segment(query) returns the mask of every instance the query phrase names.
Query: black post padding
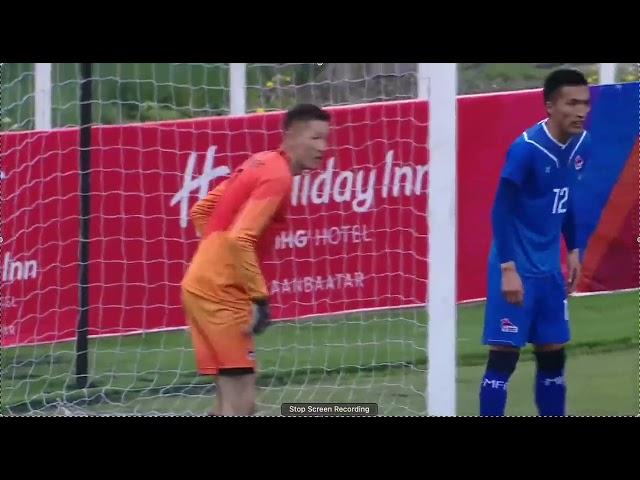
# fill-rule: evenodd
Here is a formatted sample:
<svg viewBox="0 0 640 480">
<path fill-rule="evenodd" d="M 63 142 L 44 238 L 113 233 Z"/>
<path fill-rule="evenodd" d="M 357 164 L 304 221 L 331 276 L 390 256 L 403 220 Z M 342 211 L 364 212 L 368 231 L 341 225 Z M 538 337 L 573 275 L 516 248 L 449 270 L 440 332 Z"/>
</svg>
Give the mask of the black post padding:
<svg viewBox="0 0 640 480">
<path fill-rule="evenodd" d="M 80 305 L 76 336 L 76 384 L 78 388 L 86 388 L 89 383 L 88 364 L 89 302 L 89 252 L 90 230 L 90 195 L 91 189 L 90 179 L 91 157 L 92 89 L 91 69 L 92 71 L 92 63 L 81 63 L 80 104 L 80 222 L 79 257 L 79 295 Z"/>
</svg>

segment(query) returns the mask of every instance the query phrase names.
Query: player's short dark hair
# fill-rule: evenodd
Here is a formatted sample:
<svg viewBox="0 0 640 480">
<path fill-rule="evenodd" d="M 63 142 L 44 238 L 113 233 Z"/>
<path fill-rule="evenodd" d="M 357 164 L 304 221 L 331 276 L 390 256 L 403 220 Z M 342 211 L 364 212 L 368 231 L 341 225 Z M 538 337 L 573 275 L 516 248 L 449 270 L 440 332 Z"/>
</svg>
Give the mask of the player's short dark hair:
<svg viewBox="0 0 640 480">
<path fill-rule="evenodd" d="M 330 120 L 330 114 L 326 111 L 315 105 L 311 104 L 299 104 L 287 111 L 284 118 L 283 127 L 285 131 L 289 129 L 291 125 L 297 122 L 302 122 L 315 120 L 329 122 Z"/>
<path fill-rule="evenodd" d="M 582 72 L 574 69 L 558 69 L 549 74 L 545 80 L 543 89 L 544 99 L 545 102 L 551 101 L 552 97 L 564 86 L 588 86 L 587 80 Z"/>
</svg>

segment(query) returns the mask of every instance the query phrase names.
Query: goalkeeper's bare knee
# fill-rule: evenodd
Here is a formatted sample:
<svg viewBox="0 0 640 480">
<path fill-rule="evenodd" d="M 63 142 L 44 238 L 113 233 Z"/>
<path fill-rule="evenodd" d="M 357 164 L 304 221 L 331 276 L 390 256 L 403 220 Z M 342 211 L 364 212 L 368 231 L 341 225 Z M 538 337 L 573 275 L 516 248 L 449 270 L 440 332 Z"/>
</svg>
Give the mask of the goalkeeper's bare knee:
<svg viewBox="0 0 640 480">
<path fill-rule="evenodd" d="M 253 415 L 255 411 L 255 374 L 252 369 L 239 369 L 228 369 L 219 371 L 218 384 L 222 398 L 222 415 L 244 416 Z"/>
</svg>

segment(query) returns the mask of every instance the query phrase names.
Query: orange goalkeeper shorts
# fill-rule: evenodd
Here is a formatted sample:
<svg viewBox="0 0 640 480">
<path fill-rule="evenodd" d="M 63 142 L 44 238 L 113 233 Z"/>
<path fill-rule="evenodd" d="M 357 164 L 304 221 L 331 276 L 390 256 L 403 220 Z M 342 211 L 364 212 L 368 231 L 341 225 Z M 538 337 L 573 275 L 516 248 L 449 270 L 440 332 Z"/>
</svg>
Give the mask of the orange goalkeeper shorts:
<svg viewBox="0 0 640 480">
<path fill-rule="evenodd" d="M 231 371 L 238 369 L 250 371 L 255 371 L 256 365 L 253 336 L 247 333 L 250 324 L 252 311 L 250 304 L 243 308 L 215 303 L 182 289 L 182 303 L 191 332 L 196 358 L 198 373 L 204 375 L 216 375 L 222 370 L 227 369 Z"/>
</svg>

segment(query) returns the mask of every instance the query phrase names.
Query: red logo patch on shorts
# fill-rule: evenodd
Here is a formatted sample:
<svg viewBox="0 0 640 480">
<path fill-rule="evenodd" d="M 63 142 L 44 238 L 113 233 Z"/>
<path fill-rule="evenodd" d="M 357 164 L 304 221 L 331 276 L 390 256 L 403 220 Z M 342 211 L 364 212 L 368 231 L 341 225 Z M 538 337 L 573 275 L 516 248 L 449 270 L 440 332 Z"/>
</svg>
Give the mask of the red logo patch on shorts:
<svg viewBox="0 0 640 480">
<path fill-rule="evenodd" d="M 501 326 L 501 330 L 502 332 L 513 333 L 517 333 L 518 331 L 518 327 L 511 322 L 508 318 L 504 318 L 500 320 Z"/>
</svg>

